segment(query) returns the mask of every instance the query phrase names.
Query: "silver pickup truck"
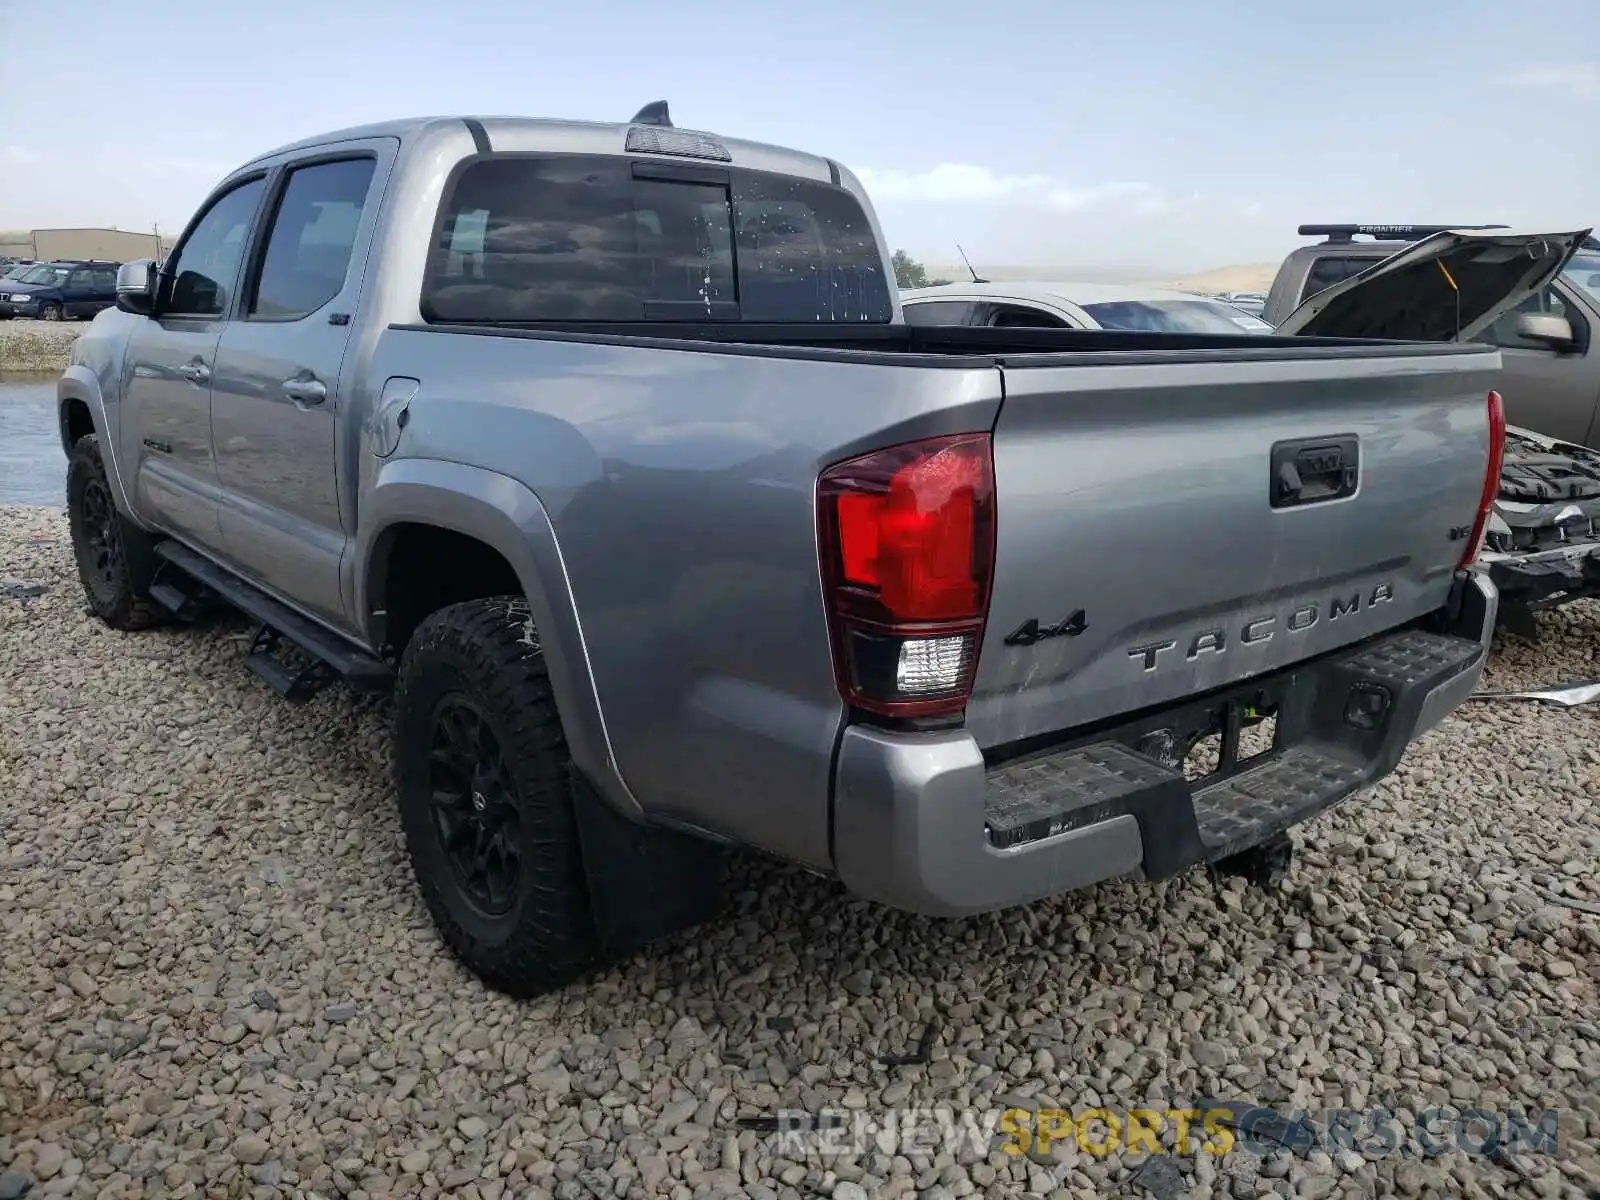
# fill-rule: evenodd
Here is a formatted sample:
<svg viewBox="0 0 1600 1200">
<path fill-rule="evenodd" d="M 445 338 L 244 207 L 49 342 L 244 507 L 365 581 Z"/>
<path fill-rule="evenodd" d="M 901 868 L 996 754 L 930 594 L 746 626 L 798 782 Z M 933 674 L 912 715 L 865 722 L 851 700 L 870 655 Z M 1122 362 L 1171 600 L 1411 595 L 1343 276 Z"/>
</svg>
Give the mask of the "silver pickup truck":
<svg viewBox="0 0 1600 1200">
<path fill-rule="evenodd" d="M 403 827 L 424 899 L 453 952 L 493 987 L 528 995 L 716 911 L 723 847 L 742 843 L 834 877 L 864 898 L 945 917 L 1016 905 L 1132 872 L 1157 880 L 1204 862 L 1253 871 L 1279 866 L 1284 830 L 1374 782 L 1475 687 L 1495 619 L 1496 591 L 1472 565 L 1490 512 L 1502 436 L 1493 348 L 1269 336 L 907 327 L 872 206 L 853 174 L 827 158 L 675 128 L 660 104 L 621 124 L 439 117 L 312 137 L 242 165 L 212 193 L 164 263 L 124 266 L 117 301 L 79 340 L 58 389 L 73 541 L 89 605 L 112 628 L 138 630 L 225 602 L 260 623 L 249 666 L 292 699 L 335 677 L 358 689 L 393 689 L 395 780 Z"/>
</svg>

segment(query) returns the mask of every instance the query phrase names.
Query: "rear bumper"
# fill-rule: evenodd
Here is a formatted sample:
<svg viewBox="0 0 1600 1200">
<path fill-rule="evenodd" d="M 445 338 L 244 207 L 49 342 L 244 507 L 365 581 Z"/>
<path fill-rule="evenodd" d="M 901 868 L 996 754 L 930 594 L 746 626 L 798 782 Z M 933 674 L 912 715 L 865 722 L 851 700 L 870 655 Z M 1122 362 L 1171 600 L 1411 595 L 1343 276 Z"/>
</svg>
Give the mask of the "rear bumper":
<svg viewBox="0 0 1600 1200">
<path fill-rule="evenodd" d="M 1315 815 L 1391 772 L 1412 740 L 1436 725 L 1476 688 L 1493 632 L 1498 601 L 1495 586 L 1484 574 L 1460 577 L 1450 607 L 1449 634 L 1411 630 L 1388 634 L 1274 676 L 1137 718 L 1089 737 L 991 767 L 964 729 L 918 736 L 851 725 L 843 736 L 835 770 L 834 857 L 839 877 L 854 893 L 889 906 L 938 916 L 957 916 L 1009 907 L 1135 871 L 1155 880 L 1239 852 Z M 1134 750 L 1153 734 L 1194 729 L 1218 711 L 1236 713 L 1265 702 L 1276 708 L 1277 736 L 1271 751 L 1192 787 L 1175 765 Z"/>
</svg>

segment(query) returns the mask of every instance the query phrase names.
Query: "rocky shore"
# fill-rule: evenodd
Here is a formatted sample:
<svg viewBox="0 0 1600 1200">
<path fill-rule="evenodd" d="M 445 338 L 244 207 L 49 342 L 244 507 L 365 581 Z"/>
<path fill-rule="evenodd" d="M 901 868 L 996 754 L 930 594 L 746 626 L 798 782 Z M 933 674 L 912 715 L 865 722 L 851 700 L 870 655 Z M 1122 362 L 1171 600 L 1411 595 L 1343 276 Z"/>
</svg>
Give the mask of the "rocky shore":
<svg viewBox="0 0 1600 1200">
<path fill-rule="evenodd" d="M 49 322 L 13 319 L 0 321 L 0 373 L 59 373 L 66 368 L 72 344 L 88 326 L 88 322 L 78 321 Z"/>
</svg>

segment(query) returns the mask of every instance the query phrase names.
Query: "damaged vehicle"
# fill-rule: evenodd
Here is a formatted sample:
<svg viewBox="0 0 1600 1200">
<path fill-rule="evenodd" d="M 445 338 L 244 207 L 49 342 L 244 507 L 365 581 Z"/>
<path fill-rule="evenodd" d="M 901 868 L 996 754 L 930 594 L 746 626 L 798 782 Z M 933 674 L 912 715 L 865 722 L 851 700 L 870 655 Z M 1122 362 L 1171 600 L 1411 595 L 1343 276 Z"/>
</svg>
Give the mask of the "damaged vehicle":
<svg viewBox="0 0 1600 1200">
<path fill-rule="evenodd" d="M 1479 342 L 1499 347 L 1508 430 L 1499 490 L 1480 561 L 1499 587 L 1501 628 L 1530 639 L 1536 636 L 1535 611 L 1600 594 L 1600 451 L 1600 347 L 1591 339 L 1600 322 L 1600 242 L 1588 234 L 1520 235 L 1500 226 L 1302 225 L 1298 233 L 1326 240 L 1290 252 L 1273 283 L 1264 316 L 1282 332 Z"/>
<path fill-rule="evenodd" d="M 1501 591 L 1500 624 L 1508 631 L 1530 640 L 1538 639 L 1534 612 L 1600 594 L 1600 452 L 1549 438 L 1530 430 L 1508 427 L 1498 497 L 1479 560 Z"/>
</svg>

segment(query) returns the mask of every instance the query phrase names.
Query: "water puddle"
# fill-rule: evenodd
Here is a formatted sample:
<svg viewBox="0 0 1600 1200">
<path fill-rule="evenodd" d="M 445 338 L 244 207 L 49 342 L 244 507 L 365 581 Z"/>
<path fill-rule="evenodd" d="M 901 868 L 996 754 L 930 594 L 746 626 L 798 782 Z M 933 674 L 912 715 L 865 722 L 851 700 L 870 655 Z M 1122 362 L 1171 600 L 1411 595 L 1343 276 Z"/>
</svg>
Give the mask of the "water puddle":
<svg viewBox="0 0 1600 1200">
<path fill-rule="evenodd" d="M 61 447 L 56 414 L 55 375 L 17 375 L 0 373 L 0 505 L 35 505 L 65 507 L 65 459 Z"/>
</svg>

